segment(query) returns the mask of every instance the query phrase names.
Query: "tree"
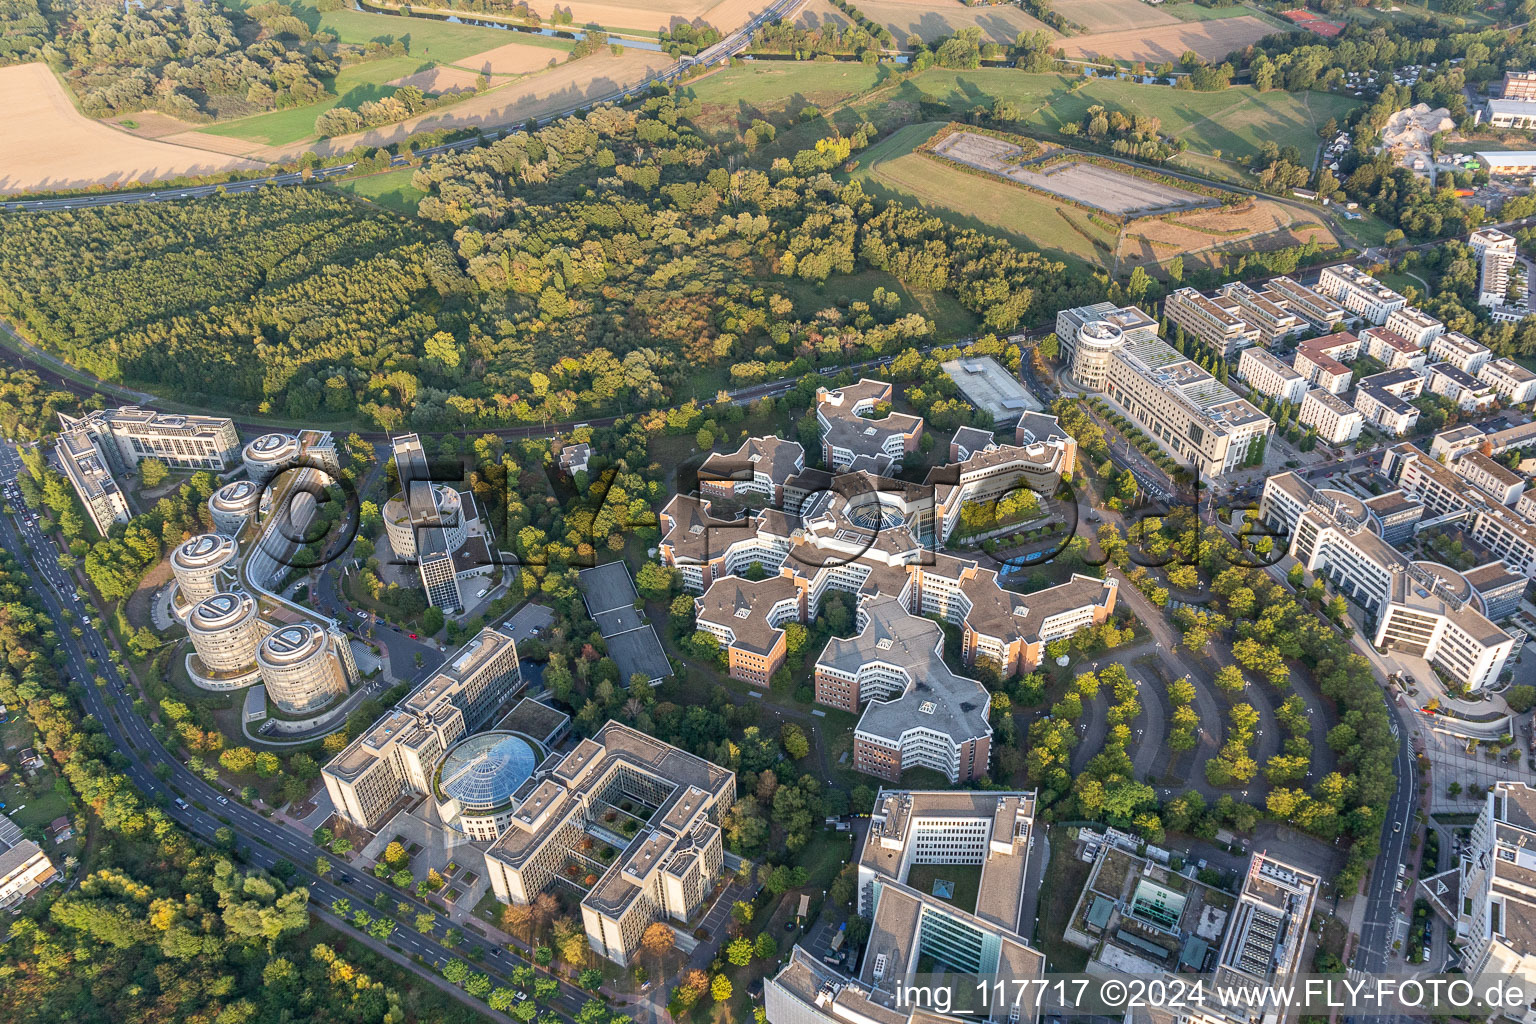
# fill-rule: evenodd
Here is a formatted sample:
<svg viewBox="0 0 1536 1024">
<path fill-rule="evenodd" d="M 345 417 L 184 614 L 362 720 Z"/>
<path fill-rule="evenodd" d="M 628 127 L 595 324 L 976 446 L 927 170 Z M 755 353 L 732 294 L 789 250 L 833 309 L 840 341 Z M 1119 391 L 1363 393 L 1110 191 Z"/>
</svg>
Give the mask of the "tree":
<svg viewBox="0 0 1536 1024">
<path fill-rule="evenodd" d="M 728 962 L 735 966 L 746 966 L 750 961 L 753 955 L 753 946 L 751 941 L 743 937 L 738 937 L 727 944 L 725 952 Z"/>
<path fill-rule="evenodd" d="M 445 963 L 442 970 L 442 976 L 451 983 L 458 984 L 464 981 L 469 973 L 469 967 L 462 961 L 454 957 Z"/>
<path fill-rule="evenodd" d="M 810 754 L 810 744 L 803 731 L 796 723 L 785 723 L 781 729 L 780 739 L 785 750 L 792 760 L 801 760 Z"/>
<path fill-rule="evenodd" d="M 729 979 L 723 974 L 716 974 L 710 985 L 711 996 L 718 1003 L 722 1003 L 730 999 L 733 993 L 733 987 Z"/>
<path fill-rule="evenodd" d="M 764 960 L 771 959 L 777 955 L 777 945 L 772 935 L 767 930 L 759 933 L 754 943 L 754 952 L 757 957 Z"/>
<path fill-rule="evenodd" d="M 154 488 L 163 482 L 169 474 L 169 469 L 165 462 L 155 458 L 149 458 L 141 460 L 138 467 L 143 486 L 147 488 Z"/>
<path fill-rule="evenodd" d="M 675 941 L 675 934 L 669 926 L 662 922 L 654 922 L 646 928 L 641 937 L 641 946 L 650 957 L 659 964 L 662 958 L 673 949 Z"/>
</svg>

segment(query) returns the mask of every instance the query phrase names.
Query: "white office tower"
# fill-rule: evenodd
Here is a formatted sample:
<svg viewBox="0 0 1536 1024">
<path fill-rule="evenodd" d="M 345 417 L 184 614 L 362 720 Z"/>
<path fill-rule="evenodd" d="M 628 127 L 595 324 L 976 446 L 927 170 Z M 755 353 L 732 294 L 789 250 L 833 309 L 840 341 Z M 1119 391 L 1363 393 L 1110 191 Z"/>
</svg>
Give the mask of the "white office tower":
<svg viewBox="0 0 1536 1024">
<path fill-rule="evenodd" d="M 222 487 L 208 498 L 208 507 L 216 533 L 235 538 L 257 514 L 261 501 L 262 489 L 250 480 L 237 480 Z"/>
<path fill-rule="evenodd" d="M 1058 311 L 1057 330 L 1063 361 L 1070 367 L 1073 379 L 1084 388 L 1097 391 L 1104 390 L 1111 356 L 1126 343 L 1156 339 L 1158 323 L 1137 307 L 1117 307 L 1107 301 L 1091 305 Z"/>
<path fill-rule="evenodd" d="M 330 635 L 316 623 L 300 622 L 281 627 L 266 637 L 257 648 L 257 661 L 268 697 L 282 710 L 291 714 L 301 714 L 323 707 L 347 692 L 348 672 L 338 645 L 345 647 L 346 639 Z"/>
<path fill-rule="evenodd" d="M 259 485 L 265 485 L 297 460 L 299 452 L 298 438 L 290 434 L 278 433 L 267 433 L 246 444 L 241 455 L 250 480 Z"/>
<path fill-rule="evenodd" d="M 254 598 L 243 592 L 221 592 L 198 603 L 187 618 L 187 630 L 197 656 L 189 664 L 194 681 L 208 689 L 234 688 L 254 681 L 257 648 L 262 638 L 258 607 Z"/>
<path fill-rule="evenodd" d="M 233 580 L 238 546 L 233 538 L 217 534 L 202 534 L 183 543 L 173 550 L 170 561 L 172 572 L 178 584 L 183 604 L 194 605 L 226 589 L 226 583 Z"/>
</svg>

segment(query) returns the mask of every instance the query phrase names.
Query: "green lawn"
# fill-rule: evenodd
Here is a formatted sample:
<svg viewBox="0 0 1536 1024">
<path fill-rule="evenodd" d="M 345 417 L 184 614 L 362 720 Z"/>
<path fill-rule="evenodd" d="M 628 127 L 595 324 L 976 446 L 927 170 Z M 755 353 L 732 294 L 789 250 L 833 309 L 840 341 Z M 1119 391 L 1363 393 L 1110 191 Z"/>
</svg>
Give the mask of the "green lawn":
<svg viewBox="0 0 1536 1024">
<path fill-rule="evenodd" d="M 308 106 L 273 111 L 199 129 L 208 134 L 244 139 L 260 144 L 284 145 L 315 136 L 315 121 L 322 113 L 337 106 L 354 109 L 366 101 L 381 99 L 396 90 L 386 82 L 411 74 L 428 66 L 430 62 L 412 56 L 384 58 L 345 68 L 328 84 L 332 94 L 324 100 Z"/>
<path fill-rule="evenodd" d="M 953 896 L 946 901 L 968 912 L 975 912 L 982 870 L 982 865 L 915 864 L 910 867 L 907 883 L 912 888 L 925 894 L 933 894 L 933 885 L 936 880 L 945 880 L 954 883 Z"/>
<path fill-rule="evenodd" d="M 1055 257 L 1100 265 L 1114 246 L 1115 235 L 1093 224 L 1085 212 L 998 179 L 967 173 L 912 150 L 938 130 L 938 123 L 905 126 L 860 155 L 861 164 L 854 174 L 872 194 L 918 202 L 953 225 L 1010 235 Z M 1089 239 L 1098 239 L 1104 247 L 1100 248 Z"/>
<path fill-rule="evenodd" d="M 338 188 L 399 213 L 415 216 L 420 199 L 426 195 L 410 183 L 416 167 L 400 167 L 376 174 L 342 180 L 336 183 Z"/>
<path fill-rule="evenodd" d="M 1193 2 L 1181 2 L 1179 3 L 1165 3 L 1157 9 L 1163 12 L 1184 21 L 1195 22 L 1246 16 L 1264 17 L 1261 11 L 1243 5 L 1235 4 L 1224 7 L 1209 7 Z"/>
</svg>

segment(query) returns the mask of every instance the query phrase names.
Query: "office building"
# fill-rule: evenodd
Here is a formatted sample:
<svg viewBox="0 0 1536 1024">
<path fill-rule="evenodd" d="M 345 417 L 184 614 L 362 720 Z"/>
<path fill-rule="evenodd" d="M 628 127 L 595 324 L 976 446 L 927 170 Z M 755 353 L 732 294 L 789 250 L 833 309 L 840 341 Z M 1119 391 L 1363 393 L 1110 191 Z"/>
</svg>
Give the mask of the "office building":
<svg viewBox="0 0 1536 1024">
<path fill-rule="evenodd" d="M 173 549 L 170 559 L 170 566 L 178 587 L 177 605 L 187 608 L 235 586 L 238 546 L 232 537 L 219 534 L 202 534 L 184 542 Z"/>
<path fill-rule="evenodd" d="M 1529 177 L 1536 173 L 1536 151 L 1530 150 L 1518 151 L 1479 151 L 1474 154 L 1488 169 L 1492 177 Z"/>
<path fill-rule="evenodd" d="M 356 826 L 375 831 L 384 825 L 401 797 L 434 793 L 434 774 L 449 750 L 487 725 L 499 709 L 517 695 L 523 685 L 514 638 L 500 631 L 486 628 L 325 766 L 322 776 L 336 811 Z M 505 778 L 498 769 L 509 754 L 503 747 L 488 765 L 495 783 Z M 495 806 L 479 808 L 478 817 L 496 818 Z M 476 822 L 476 832 L 485 827 Z"/>
<path fill-rule="evenodd" d="M 1106 393 L 1143 429 L 1163 444 L 1178 460 L 1189 465 L 1206 478 L 1215 478 L 1244 465 L 1253 446 L 1265 441 L 1274 429 L 1274 422 L 1195 363 L 1155 337 L 1147 341 L 1126 343 L 1112 354 L 1106 380 Z"/>
<path fill-rule="evenodd" d="M 302 430 L 298 434 L 274 433 L 264 434 L 248 443 L 241 452 L 241 458 L 250 480 L 263 487 L 288 469 L 297 467 L 317 470 L 334 478 L 340 475 L 339 459 L 331 432 L 318 430 Z"/>
<path fill-rule="evenodd" d="M 1321 882 L 1317 875 L 1278 860 L 1260 851 L 1250 856 L 1249 866 L 1216 959 L 1215 984 L 1220 988 L 1259 986 L 1259 990 L 1297 980 L 1304 973 L 1303 958 Z M 1262 1019 L 1263 1024 L 1279 1024 L 1287 1014 L 1266 1007 L 1262 1011 L 1241 1006 L 1251 1020 Z"/>
<path fill-rule="evenodd" d="M 131 514 L 126 498 L 117 483 L 101 449 L 84 430 L 71 430 L 60 434 L 54 450 L 58 464 L 100 535 L 105 537 L 113 524 L 129 522 Z"/>
<path fill-rule="evenodd" d="M 429 605 L 455 613 L 465 611 L 464 587 L 468 581 L 489 576 L 499 561 L 488 521 L 481 517 L 473 493 L 433 480 L 423 446 L 415 433 L 393 438 L 392 443 L 400 490 L 385 503 L 382 515 L 391 550 L 398 560 L 415 564 Z"/>
<path fill-rule="evenodd" d="M 1467 979 L 1477 985 L 1520 983 L 1528 989 L 1536 983 L 1536 844 L 1536 792 L 1523 782 L 1503 780 L 1495 782 L 1485 795 L 1468 844 L 1458 867 L 1430 881 L 1447 881 L 1450 899 L 1434 901 L 1454 924 L 1456 941 L 1462 946 L 1462 966 Z M 1536 1024 L 1536 1008 L 1526 1001 L 1504 1010 L 1502 1017 L 1525 1024 Z"/>
<path fill-rule="evenodd" d="M 254 682 L 260 676 L 256 661 L 257 648 L 266 632 L 256 600 L 244 592 L 226 590 L 200 601 L 188 614 L 186 625 L 195 653 L 188 666 L 194 682 L 206 689 L 237 689 Z"/>
<path fill-rule="evenodd" d="M 967 356 L 942 362 L 939 366 L 954 383 L 966 400 L 979 411 L 991 416 L 994 428 L 1016 423 L 1020 416 L 1028 411 L 1043 412 L 1043 406 L 1022 384 L 1017 374 L 1007 369 L 992 356 Z"/>
<path fill-rule="evenodd" d="M 712 453 L 700 467 L 698 475 L 700 493 L 708 497 L 744 499 L 755 496 L 776 507 L 784 507 L 784 487 L 789 479 L 804 471 L 804 450 L 799 443 L 776 437 L 758 437 L 745 440 L 735 452 L 730 454 Z"/>
<path fill-rule="evenodd" d="M 1402 652 L 1429 661 L 1449 678 L 1474 692 L 1496 682 L 1514 648 L 1514 639 L 1491 622 L 1480 609 L 1468 581 L 1449 566 L 1408 560 L 1381 536 L 1381 526 L 1371 509 L 1358 499 L 1342 491 L 1314 488 L 1291 472 L 1267 480 L 1259 506 L 1262 520 L 1290 541 L 1288 552 L 1310 572 L 1327 577 L 1340 592 L 1364 609 L 1374 626 L 1369 634 L 1378 650 Z"/>
<path fill-rule="evenodd" d="M 215 532 L 231 537 L 238 537 L 248 524 L 254 520 L 260 510 L 262 495 L 262 489 L 249 480 L 236 480 L 220 488 L 208 498 L 208 508 Z"/>
<path fill-rule="evenodd" d="M 620 966 L 628 966 L 639 951 L 643 933 L 653 922 L 687 924 L 711 893 L 723 867 L 722 823 L 736 797 L 735 773 L 611 720 L 554 764 L 546 762 L 515 793 L 508 827 L 485 852 L 485 866 L 497 900 L 527 905 L 548 888 L 560 887 L 580 900 L 582 921 L 591 949 Z M 615 832 L 614 810 L 625 804 L 642 807 L 645 814 L 624 819 L 640 826 L 632 839 Z M 620 851 L 607 863 L 585 852 L 598 842 Z"/>
<path fill-rule="evenodd" d="M 858 911 L 871 925 L 856 975 L 842 974 L 797 947 L 784 967 L 764 982 L 764 1004 L 769 1024 L 954 1024 L 960 1021 L 1033 1022 L 1038 1016 L 1038 983 L 1044 978 L 1044 957 L 1025 942 L 1020 914 L 1033 845 L 1034 792 L 881 791 L 877 796 L 858 864 Z M 967 1014 L 950 1002 L 953 1012 L 901 998 L 919 971 L 982 979 L 1022 998 L 991 999 L 984 1010 Z M 941 899 L 908 882 L 915 865 L 980 866 L 980 878 L 974 902 Z"/>
<path fill-rule="evenodd" d="M 24 837 L 21 829 L 7 817 L 0 815 L 0 910 L 15 912 L 19 903 L 36 895 L 59 877 L 53 866 L 38 844 Z"/>
<path fill-rule="evenodd" d="M 1536 71 L 1505 71 L 1500 94 L 1503 98 L 1521 100 L 1536 100 Z"/>
<path fill-rule="evenodd" d="M 1342 304 L 1346 311 L 1373 325 L 1383 325 L 1392 313 L 1406 306 L 1405 298 L 1352 265 L 1345 264 L 1323 268 L 1316 290 L 1326 296 Z"/>
<path fill-rule="evenodd" d="M 908 453 L 916 450 L 923 423 L 923 418 L 889 411 L 879 419 L 872 416 L 879 404 L 889 405 L 893 389 L 889 383 L 865 378 L 852 385 L 834 390 L 823 387 L 817 389 L 815 410 L 820 430 L 825 464 L 832 469 L 866 468 L 881 473 L 887 472 Z"/>
<path fill-rule="evenodd" d="M 1389 370 L 1406 369 L 1418 372 L 1425 366 L 1428 358 L 1424 350 L 1413 341 L 1400 335 L 1386 327 L 1371 327 L 1360 331 L 1359 338 L 1363 351 L 1368 356 L 1381 362 Z"/>
<path fill-rule="evenodd" d="M 349 644 L 345 638 L 312 622 L 302 621 L 285 625 L 268 634 L 257 647 L 256 661 L 267 697 L 285 713 L 296 715 L 318 711 L 345 695 L 356 673 Z"/>
<path fill-rule="evenodd" d="M 1123 344 L 1157 339 L 1158 323 L 1137 307 L 1117 307 L 1107 301 L 1096 304 L 1058 311 L 1056 323 L 1061 357 L 1076 382 L 1087 390 L 1102 391 L 1106 384 L 1110 355 Z"/>
<path fill-rule="evenodd" d="M 1479 379 L 1491 386 L 1505 405 L 1524 405 L 1536 400 L 1536 373 L 1510 359 L 1501 357 L 1491 360 L 1478 371 Z"/>
<path fill-rule="evenodd" d="M 1498 129 L 1527 129 L 1536 128 L 1536 101 L 1525 99 L 1491 98 L 1485 101 L 1484 117 L 1490 127 Z"/>
<path fill-rule="evenodd" d="M 1289 404 L 1297 404 L 1303 401 L 1308 389 L 1307 379 L 1264 348 L 1252 347 L 1241 352 L 1236 375 L 1256 392 Z"/>
<path fill-rule="evenodd" d="M 222 417 L 160 413 L 132 405 L 110 410 L 96 410 L 79 417 L 59 415 L 65 433 L 82 432 L 98 445 L 109 469 L 119 475 L 133 471 L 144 458 L 155 458 L 174 470 L 210 470 L 221 473 L 233 465 L 238 452 L 239 440 L 232 419 Z"/>
<path fill-rule="evenodd" d="M 1342 395 L 1349 389 L 1352 373 L 1347 363 L 1357 360 L 1360 350 L 1360 341 L 1356 336 L 1347 332 L 1338 332 L 1302 342 L 1298 347 L 1293 360 L 1293 368 L 1306 379 L 1308 383 L 1336 395 Z"/>
<path fill-rule="evenodd" d="M 1316 431 L 1318 438 L 1328 444 L 1336 446 L 1345 444 L 1358 438 L 1363 427 L 1364 417 L 1362 413 L 1337 396 L 1321 388 L 1312 388 L 1305 395 L 1298 414 L 1298 423 L 1304 427 L 1309 427 Z"/>
<path fill-rule="evenodd" d="M 860 602 L 855 636 L 830 639 L 818 658 L 814 673 L 816 702 L 861 715 L 854 731 L 853 768 L 894 782 L 909 768 L 925 767 L 945 775 L 953 783 L 974 781 L 988 773 L 992 729 L 987 721 L 991 697 L 977 681 L 954 674 L 942 661 L 944 634 L 938 623 L 914 616 L 892 596 L 867 597 Z"/>
<path fill-rule="evenodd" d="M 1492 406 L 1497 399 L 1497 394 L 1493 386 L 1449 363 L 1434 363 L 1429 365 L 1424 380 L 1428 390 L 1445 397 L 1455 403 L 1464 412 L 1482 410 Z"/>
<path fill-rule="evenodd" d="M 1423 503 L 1428 516 L 1465 523 L 1470 535 L 1514 571 L 1529 577 L 1536 577 L 1536 526 L 1514 511 L 1474 489 L 1435 457 L 1405 443 L 1387 450 L 1383 458 L 1382 473 L 1402 486 L 1403 490 Z M 1462 458 L 1471 449 L 1461 448 L 1456 458 Z M 1484 444 L 1496 435 L 1484 435 Z"/>
<path fill-rule="evenodd" d="M 1391 312 L 1384 326 L 1389 330 L 1412 341 L 1421 349 L 1426 348 L 1445 331 L 1445 326 L 1442 322 L 1414 307 L 1405 307 Z"/>
<path fill-rule="evenodd" d="M 1355 408 L 1361 412 L 1366 421 L 1395 436 L 1401 436 L 1412 430 L 1419 418 L 1419 410 L 1409 403 L 1423 392 L 1424 378 L 1409 370 L 1391 370 L 1376 374 L 1361 381 L 1356 391 Z"/>
<path fill-rule="evenodd" d="M 1258 328 L 1247 321 L 1243 308 L 1236 300 L 1220 296 L 1210 299 L 1192 287 L 1182 287 L 1170 294 L 1165 301 L 1164 314 L 1168 321 L 1182 330 L 1185 336 L 1195 339 L 1224 358 L 1230 358 L 1237 353 L 1258 343 L 1260 336 Z"/>
</svg>

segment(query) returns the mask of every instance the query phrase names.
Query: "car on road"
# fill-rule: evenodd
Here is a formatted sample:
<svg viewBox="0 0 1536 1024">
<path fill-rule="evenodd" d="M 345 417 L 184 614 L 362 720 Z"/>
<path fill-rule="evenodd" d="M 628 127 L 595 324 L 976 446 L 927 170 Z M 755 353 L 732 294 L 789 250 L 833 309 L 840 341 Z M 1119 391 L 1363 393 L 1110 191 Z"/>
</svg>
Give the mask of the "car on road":
<svg viewBox="0 0 1536 1024">
<path fill-rule="evenodd" d="M 184 799 L 177 797 L 174 802 L 180 809 L 187 810 L 190 808 Z"/>
<path fill-rule="evenodd" d="M 411 634 L 407 634 L 410 639 L 415 640 L 419 639 L 418 635 L 413 633 L 409 633 Z"/>
</svg>

